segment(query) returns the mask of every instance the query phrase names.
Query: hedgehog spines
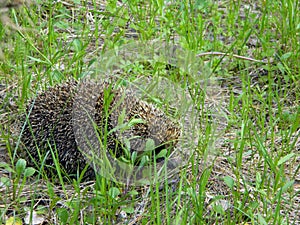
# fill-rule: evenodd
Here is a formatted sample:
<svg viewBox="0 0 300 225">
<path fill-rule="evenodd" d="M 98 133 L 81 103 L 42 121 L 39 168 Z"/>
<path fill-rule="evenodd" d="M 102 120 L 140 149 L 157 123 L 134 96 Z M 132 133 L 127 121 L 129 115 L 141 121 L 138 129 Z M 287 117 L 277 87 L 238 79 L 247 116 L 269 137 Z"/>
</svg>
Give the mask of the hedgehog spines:
<svg viewBox="0 0 300 225">
<path fill-rule="evenodd" d="M 121 155 L 122 142 L 123 138 L 129 138 L 134 136 L 138 136 L 142 139 L 153 139 L 156 146 L 171 143 L 175 145 L 180 135 L 180 128 L 178 124 L 166 116 L 162 111 L 151 104 L 141 100 L 132 94 L 120 89 L 110 89 L 110 86 L 105 83 L 100 84 L 86 83 L 82 86 L 76 82 L 68 82 L 68 83 L 50 88 L 40 94 L 27 106 L 28 120 L 25 126 L 21 139 L 26 149 L 24 152 L 36 160 L 40 160 L 40 153 L 49 155 L 45 162 L 51 168 L 44 168 L 53 174 L 54 161 L 49 151 L 56 150 L 59 162 L 63 170 L 69 174 L 77 174 L 78 170 L 83 171 L 87 164 L 91 164 L 85 154 L 89 155 L 93 147 L 99 148 L 98 140 L 94 140 L 95 133 L 85 126 L 89 121 L 89 117 L 81 114 L 83 109 L 91 113 L 100 134 L 100 138 L 103 138 L 101 132 L 105 133 L 110 131 L 118 126 L 120 113 L 125 110 L 124 122 L 129 123 L 134 118 L 143 120 L 145 122 L 136 124 L 121 133 L 118 129 L 106 136 L 107 140 L 107 144 L 106 148 L 116 152 L 117 157 Z M 137 139 L 131 141 L 132 150 L 141 151 L 144 146 L 144 142 Z M 91 165 L 86 172 L 87 179 L 95 179 L 94 169 Z M 91 145 L 88 143 L 80 144 L 87 136 L 91 141 Z M 105 115 L 104 108 L 108 102 L 108 115 Z M 86 137 L 79 137 L 82 133 L 83 136 L 87 133 Z M 107 130 L 104 129 L 105 121 Z"/>
</svg>

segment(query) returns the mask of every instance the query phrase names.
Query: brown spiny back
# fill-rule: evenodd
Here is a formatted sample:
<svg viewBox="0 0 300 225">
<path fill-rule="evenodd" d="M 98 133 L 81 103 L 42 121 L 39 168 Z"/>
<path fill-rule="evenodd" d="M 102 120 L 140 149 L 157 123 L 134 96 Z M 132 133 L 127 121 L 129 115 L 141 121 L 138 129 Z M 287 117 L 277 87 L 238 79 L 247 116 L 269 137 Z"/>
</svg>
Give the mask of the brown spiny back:
<svg viewBox="0 0 300 225">
<path fill-rule="evenodd" d="M 156 146 L 165 145 L 165 147 L 175 145 L 180 135 L 180 128 L 179 124 L 170 119 L 163 111 L 155 107 L 154 105 L 141 100 L 132 93 L 121 89 L 109 89 L 110 85 L 105 83 L 97 84 L 88 81 L 83 85 L 74 81 L 70 82 L 50 88 L 42 92 L 27 106 L 26 115 L 28 115 L 24 130 L 21 137 L 21 140 L 25 148 L 23 154 L 28 160 L 30 164 L 34 165 L 34 159 L 40 166 L 41 157 L 47 156 L 45 163 L 47 166 L 46 171 L 55 174 L 54 163 L 51 153 L 52 149 L 58 157 L 62 169 L 69 174 L 74 174 L 83 170 L 89 162 L 85 154 L 86 152 L 88 156 L 90 151 L 95 151 L 94 147 L 100 147 L 96 144 L 95 134 L 87 124 L 90 116 L 97 125 L 97 131 L 100 137 L 103 138 L 103 133 L 115 128 L 120 125 L 120 120 L 119 116 L 123 113 L 123 123 L 129 123 L 133 118 L 142 120 L 142 123 L 135 124 L 122 132 L 118 129 L 111 133 L 107 137 L 107 145 L 105 150 L 110 150 L 115 151 L 117 157 L 121 155 L 121 147 L 123 138 L 139 137 L 139 139 L 131 139 L 131 150 L 138 151 L 142 151 L 145 146 L 143 140 L 148 139 L 152 139 Z M 109 113 L 105 115 L 104 108 L 106 101 L 104 95 L 112 96 L 108 108 Z M 86 173 L 87 179 L 93 179 L 95 175 L 92 167 L 89 167 Z M 93 145 L 79 143 L 85 139 L 90 139 Z M 91 115 L 86 116 L 81 112 L 86 111 Z M 105 132 L 105 118 L 107 118 L 107 129 Z"/>
</svg>

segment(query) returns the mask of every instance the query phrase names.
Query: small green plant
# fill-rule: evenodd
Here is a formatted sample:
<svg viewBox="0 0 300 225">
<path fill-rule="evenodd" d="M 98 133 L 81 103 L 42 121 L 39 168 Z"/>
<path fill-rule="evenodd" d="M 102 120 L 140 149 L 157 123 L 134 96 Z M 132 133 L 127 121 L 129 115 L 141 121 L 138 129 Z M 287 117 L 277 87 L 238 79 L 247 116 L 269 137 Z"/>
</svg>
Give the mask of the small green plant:
<svg viewBox="0 0 300 225">
<path fill-rule="evenodd" d="M 0 178 L 1 182 L 6 188 L 11 189 L 12 189 L 12 198 L 11 200 L 17 202 L 15 203 L 20 203 L 20 197 L 28 179 L 29 178 L 34 175 L 35 171 L 35 169 L 31 167 L 26 167 L 26 161 L 23 159 L 18 159 L 18 160 L 13 168 L 9 164 L 5 163 L 0 163 L 0 167 L 4 169 L 12 174 L 12 179 L 8 179 L 8 178 L 4 176 Z M 2 201 L 4 200 L 3 198 Z"/>
<path fill-rule="evenodd" d="M 13 199 L 18 199 L 20 195 L 21 194 L 27 179 L 32 176 L 35 172 L 35 169 L 31 167 L 27 167 L 26 169 L 26 161 L 23 159 L 18 159 L 15 166 L 15 177 L 13 181 Z M 21 181 L 21 185 L 20 183 Z"/>
</svg>

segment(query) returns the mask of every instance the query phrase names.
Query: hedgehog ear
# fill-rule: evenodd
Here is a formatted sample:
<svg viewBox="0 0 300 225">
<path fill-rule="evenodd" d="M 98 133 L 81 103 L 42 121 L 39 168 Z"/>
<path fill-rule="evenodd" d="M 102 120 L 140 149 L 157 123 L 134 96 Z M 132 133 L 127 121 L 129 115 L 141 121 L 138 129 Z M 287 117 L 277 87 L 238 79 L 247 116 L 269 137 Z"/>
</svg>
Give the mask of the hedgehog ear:
<svg viewBox="0 0 300 225">
<path fill-rule="evenodd" d="M 168 127 L 166 131 L 167 136 L 177 136 L 177 131 L 176 133 L 177 129 L 174 127 Z"/>
</svg>

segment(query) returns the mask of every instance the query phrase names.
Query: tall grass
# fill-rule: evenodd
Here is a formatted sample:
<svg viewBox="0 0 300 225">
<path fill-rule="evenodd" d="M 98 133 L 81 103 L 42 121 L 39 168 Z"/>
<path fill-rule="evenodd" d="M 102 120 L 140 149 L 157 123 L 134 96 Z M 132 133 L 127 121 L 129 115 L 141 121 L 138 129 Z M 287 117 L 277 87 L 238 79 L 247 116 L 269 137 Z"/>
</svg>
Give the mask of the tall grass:
<svg viewBox="0 0 300 225">
<path fill-rule="evenodd" d="M 102 53 L 111 50 L 116 51 L 126 44 L 135 41 L 163 40 L 169 43 L 174 43 L 197 54 L 205 52 L 227 53 L 220 55 L 209 54 L 195 59 L 202 66 L 197 73 L 191 75 L 188 85 L 195 88 L 204 76 L 216 78 L 219 89 L 214 99 L 206 93 L 199 97 L 200 89 L 194 100 L 194 106 L 201 111 L 198 118 L 207 129 L 202 131 L 197 148 L 192 149 L 193 155 L 186 166 L 168 182 L 160 182 L 142 187 L 128 186 L 114 183 L 99 176 L 94 183 L 81 184 L 80 179 L 65 183 L 61 175 L 58 184 L 41 177 L 37 180 L 30 180 L 32 169 L 28 169 L 23 161 L 12 161 L 0 167 L 10 171 L 10 182 L 1 170 L 0 222 L 5 223 L 12 218 L 25 218 L 28 212 L 36 211 L 51 224 L 166 224 L 299 224 L 299 170 L 299 102 L 300 6 L 297 0 L 267 1 L 231 1 L 220 2 L 207 0 L 203 1 L 75 1 L 36 1 L 32 5 L 10 10 L 8 14 L 12 22 L 20 28 L 16 30 L 0 22 L 0 41 L 3 54 L 0 63 L 0 83 L 13 86 L 5 95 L 18 95 L 16 102 L 21 112 L 25 107 L 26 102 L 40 91 L 73 77 L 77 79 L 85 77 L 92 71 Z M 214 132 L 208 127 L 214 120 L 209 109 L 213 101 L 222 106 L 227 119 L 223 135 L 212 148 L 206 139 Z M 141 74 L 157 74 L 157 66 L 145 67 L 144 62 L 137 62 L 129 71 L 128 80 L 134 79 Z M 181 82 L 186 75 L 183 70 L 162 73 L 171 80 Z M 2 138 L 8 141 L 5 124 L 1 124 Z M 3 97 L 2 108 L 10 99 Z M 248 57 L 244 59 L 236 58 L 234 54 Z M 259 64 L 250 59 L 263 60 Z M 35 190 L 29 187 L 33 181 Z"/>
</svg>

